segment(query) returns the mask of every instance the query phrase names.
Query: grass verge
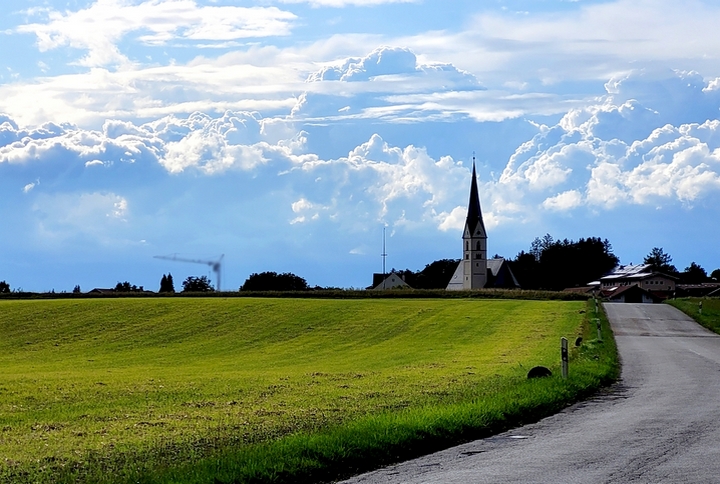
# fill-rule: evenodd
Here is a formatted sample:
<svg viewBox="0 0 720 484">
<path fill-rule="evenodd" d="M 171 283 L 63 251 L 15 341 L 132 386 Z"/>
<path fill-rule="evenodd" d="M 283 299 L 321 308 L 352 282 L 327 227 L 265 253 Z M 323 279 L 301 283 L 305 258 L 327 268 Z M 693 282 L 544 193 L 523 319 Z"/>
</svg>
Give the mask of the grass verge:
<svg viewBox="0 0 720 484">
<path fill-rule="evenodd" d="M 665 301 L 669 304 L 681 310 L 700 324 L 714 332 L 720 334 L 720 298 L 680 298 L 678 299 L 672 299 Z M 702 303 L 702 311 L 700 311 L 700 303 Z"/>
</svg>

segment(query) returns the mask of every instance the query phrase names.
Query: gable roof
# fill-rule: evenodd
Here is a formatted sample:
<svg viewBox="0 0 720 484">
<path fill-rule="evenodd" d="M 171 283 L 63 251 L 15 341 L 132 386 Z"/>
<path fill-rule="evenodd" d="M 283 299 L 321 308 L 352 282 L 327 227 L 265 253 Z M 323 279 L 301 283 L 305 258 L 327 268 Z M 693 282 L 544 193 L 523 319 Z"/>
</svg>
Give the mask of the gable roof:
<svg viewBox="0 0 720 484">
<path fill-rule="evenodd" d="M 505 258 L 494 258 L 492 259 L 487 259 L 488 276 L 491 276 L 495 279 L 493 284 L 497 287 L 513 287 L 520 288 L 520 285 Z"/>
<path fill-rule="evenodd" d="M 381 277 L 379 283 L 374 285 L 373 290 L 377 290 L 394 289 L 399 288 L 412 289 L 404 280 L 400 275 L 394 272 L 390 272 L 385 278 Z"/>
<path fill-rule="evenodd" d="M 642 295 L 649 299 L 651 299 L 655 302 L 660 302 L 662 298 L 643 288 L 637 285 L 631 285 L 627 286 L 619 286 L 614 290 L 609 292 L 606 297 L 611 301 L 613 301 L 621 299 L 621 296 L 627 297 L 627 295 L 635 293 Z"/>
<path fill-rule="evenodd" d="M 482 216 L 479 196 L 476 175 L 476 170 L 474 161 L 473 159 L 472 181 L 466 221 L 466 227 L 468 228 L 470 236 L 474 235 L 479 225 L 482 230 L 480 231 L 485 237 L 486 233 Z"/>
</svg>

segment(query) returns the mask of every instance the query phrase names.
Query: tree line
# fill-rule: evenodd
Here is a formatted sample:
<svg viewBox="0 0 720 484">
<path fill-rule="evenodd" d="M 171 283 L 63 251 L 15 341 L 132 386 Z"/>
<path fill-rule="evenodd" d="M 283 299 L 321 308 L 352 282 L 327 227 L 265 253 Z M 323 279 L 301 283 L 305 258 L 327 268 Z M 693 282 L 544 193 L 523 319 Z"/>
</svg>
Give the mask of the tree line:
<svg viewBox="0 0 720 484">
<path fill-rule="evenodd" d="M 611 243 L 606 239 L 601 239 L 597 237 L 581 238 L 577 241 L 565 239 L 556 241 L 551 235 L 547 234 L 542 238 L 536 237 L 527 252 L 522 251 L 509 263 L 514 274 L 523 288 L 528 289 L 560 290 L 570 287 L 580 287 L 598 279 L 615 268 L 619 262 L 619 258 L 613 253 Z"/>
<path fill-rule="evenodd" d="M 694 261 L 681 272 L 677 270 L 676 266 L 672 264 L 672 257 L 661 248 L 655 247 L 651 251 L 644 259 L 644 264 L 650 264 L 653 270 L 659 272 L 676 277 L 681 284 L 699 284 L 714 281 L 720 281 L 720 269 L 716 269 L 708 276 L 707 271 Z"/>
<path fill-rule="evenodd" d="M 528 250 L 519 252 L 514 259 L 507 260 L 522 289 L 561 290 L 566 288 L 586 286 L 614 269 L 620 260 L 613 252 L 612 246 L 608 240 L 597 237 L 580 238 L 576 241 L 567 239 L 556 240 L 549 234 L 533 240 Z M 681 272 L 672 263 L 673 258 L 661 248 L 653 247 L 642 263 L 651 265 L 651 270 L 675 277 L 682 284 L 696 284 L 720 281 L 720 269 L 713 270 L 711 274 L 694 261 Z M 407 284 L 416 289 L 445 289 L 461 259 L 441 259 L 430 263 L 419 271 L 391 269 L 403 278 Z M 266 272 L 252 273 L 238 290 L 243 291 L 304 291 L 333 288 L 310 287 L 305 279 L 292 273 Z M 208 276 L 189 276 L 182 283 L 182 292 L 211 292 L 215 290 Z M 159 293 L 176 293 L 173 276 L 169 273 L 161 277 Z M 113 290 L 117 292 L 144 292 L 145 288 L 119 281 Z M 12 292 L 9 284 L 3 280 L 0 284 L 0 294 Z M 76 285 L 72 292 L 80 293 L 80 286 Z"/>
<path fill-rule="evenodd" d="M 619 258 L 613 253 L 612 246 L 608 240 L 595 237 L 582 238 L 577 241 L 569 240 L 555 240 L 547 233 L 543 238 L 535 238 L 527 252 L 521 251 L 510 263 L 514 274 L 524 289 L 561 290 L 565 288 L 586 286 L 614 269 L 619 264 Z M 720 269 L 714 270 L 710 276 L 701 266 L 693 262 L 681 272 L 672 264 L 672 257 L 661 248 L 654 247 L 643 260 L 643 264 L 649 264 L 651 271 L 665 274 L 677 278 L 680 284 L 698 284 L 720 280 Z"/>
</svg>

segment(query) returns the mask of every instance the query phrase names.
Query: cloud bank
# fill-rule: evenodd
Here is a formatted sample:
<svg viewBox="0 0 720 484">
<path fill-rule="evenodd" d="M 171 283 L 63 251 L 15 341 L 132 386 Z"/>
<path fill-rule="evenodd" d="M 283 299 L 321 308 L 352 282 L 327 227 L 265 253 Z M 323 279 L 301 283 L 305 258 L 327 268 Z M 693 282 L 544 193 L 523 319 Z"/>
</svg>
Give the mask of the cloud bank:
<svg viewBox="0 0 720 484">
<path fill-rule="evenodd" d="M 569 111 L 556 126 L 543 128 L 543 132 L 517 149 L 503 172 L 497 185 L 506 193 L 523 192 L 549 210 L 570 210 L 585 206 L 597 209 L 611 209 L 625 204 L 661 206 L 678 202 L 687 207 L 707 196 L 717 197 L 720 187 L 720 126 L 719 120 L 720 96 L 716 81 L 705 83 L 697 73 L 671 73 L 659 77 L 640 72 L 612 80 L 606 85 L 608 93 L 600 103 Z"/>
<path fill-rule="evenodd" d="M 43 52 L 65 46 L 87 51 L 87 55 L 77 62 L 81 65 L 90 67 L 129 63 L 129 59 L 119 51 L 118 44 L 122 38 L 133 32 L 144 32 L 136 39 L 147 45 L 163 45 L 175 40 L 190 41 L 220 41 L 288 35 L 296 16 L 292 13 L 271 7 L 202 6 L 193 0 L 146 1 L 136 4 L 123 0 L 97 0 L 87 8 L 73 12 L 61 12 L 50 9 L 35 10 L 44 20 L 16 27 L 18 33 L 31 33 L 36 36 L 38 48 Z"/>
<path fill-rule="evenodd" d="M 381 118 L 390 121 L 422 120 L 431 118 L 451 117 L 458 112 L 466 112 L 462 108 L 443 106 L 443 93 L 465 93 L 472 96 L 487 89 L 471 74 L 458 69 L 450 64 L 424 64 L 419 62 L 415 53 L 407 48 L 380 46 L 365 56 L 347 58 L 336 64 L 328 65 L 309 75 L 306 81 L 306 91 L 301 95 L 292 111 L 292 116 L 296 118 L 317 117 L 343 117 L 374 119 Z M 400 100 L 399 94 L 406 96 Z"/>
<path fill-rule="evenodd" d="M 294 124 L 260 116 L 257 112 L 227 112 L 217 118 L 199 112 L 186 117 L 169 116 L 139 125 L 123 121 L 107 121 L 99 132 L 70 125 L 47 124 L 33 128 L 21 128 L 9 116 L 0 117 L 0 164 L 69 163 L 83 170 L 112 170 L 118 166 L 140 164 L 162 167 L 167 176 L 194 173 L 200 176 L 220 176 L 232 172 L 262 179 L 272 187 L 273 179 L 282 180 L 294 199 L 287 202 L 288 222 L 294 225 L 320 221 L 367 226 L 380 222 L 409 227 L 429 226 L 445 231 L 461 227 L 470 165 L 448 156 L 432 158 L 423 146 L 392 146 L 377 133 L 339 158 L 324 159 L 308 149 L 308 132 L 292 130 Z M 538 134 L 517 148 L 496 179 L 481 179 L 485 211 L 492 226 L 560 212 L 609 210 L 626 204 L 653 207 L 677 204 L 687 207 L 716 198 L 720 190 L 720 120 L 707 118 L 720 109 L 720 90 L 716 81 L 705 82 L 695 73 L 669 73 L 660 78 L 642 72 L 608 81 L 607 94 L 596 103 L 569 111 L 555 126 L 542 126 Z M 17 189 L 35 193 L 46 187 L 26 180 Z M 342 73 L 359 71 L 348 62 Z"/>
</svg>

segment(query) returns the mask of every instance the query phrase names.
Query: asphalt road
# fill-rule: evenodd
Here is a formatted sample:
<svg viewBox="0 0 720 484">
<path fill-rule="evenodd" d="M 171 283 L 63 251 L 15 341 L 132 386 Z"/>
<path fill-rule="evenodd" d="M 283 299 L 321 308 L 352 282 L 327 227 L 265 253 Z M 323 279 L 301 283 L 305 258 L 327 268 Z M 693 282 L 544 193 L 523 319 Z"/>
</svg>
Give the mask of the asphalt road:
<svg viewBox="0 0 720 484">
<path fill-rule="evenodd" d="M 350 479 L 346 483 L 619 483 L 720 483 L 720 337 L 706 330 L 672 307 L 664 304 L 617 304 L 604 305 L 614 330 L 623 365 L 621 381 L 592 400 L 578 404 L 542 421 L 494 437 L 476 441 Z"/>
</svg>

